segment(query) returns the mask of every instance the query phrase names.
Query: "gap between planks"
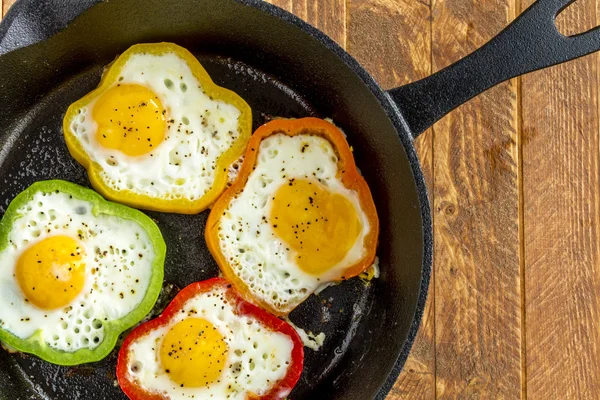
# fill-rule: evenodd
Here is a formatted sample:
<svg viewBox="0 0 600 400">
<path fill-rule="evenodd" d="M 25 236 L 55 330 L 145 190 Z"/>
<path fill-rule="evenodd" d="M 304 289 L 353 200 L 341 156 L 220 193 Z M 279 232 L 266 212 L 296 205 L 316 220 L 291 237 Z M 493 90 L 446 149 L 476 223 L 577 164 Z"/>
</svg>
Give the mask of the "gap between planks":
<svg viewBox="0 0 600 400">
<path fill-rule="evenodd" d="M 521 308 L 520 323 L 520 343 L 521 389 L 521 400 L 527 400 L 527 382 L 526 315 L 526 287 L 525 278 L 526 274 L 525 253 L 524 207 L 525 207 L 524 197 L 523 176 L 523 116 L 522 79 L 519 75 L 516 80 L 516 93 L 517 115 L 516 121 L 517 135 L 517 158 L 518 210 L 519 271 Z M 515 0 L 515 18 L 523 12 L 522 0 Z"/>
</svg>

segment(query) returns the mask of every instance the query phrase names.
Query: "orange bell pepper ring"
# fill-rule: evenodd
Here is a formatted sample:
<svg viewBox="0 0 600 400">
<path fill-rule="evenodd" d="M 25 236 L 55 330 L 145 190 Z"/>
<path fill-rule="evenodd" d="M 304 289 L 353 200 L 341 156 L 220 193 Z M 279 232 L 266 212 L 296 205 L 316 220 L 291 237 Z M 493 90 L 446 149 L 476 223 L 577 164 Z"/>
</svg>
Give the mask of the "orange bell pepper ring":
<svg viewBox="0 0 600 400">
<path fill-rule="evenodd" d="M 332 123 L 316 118 L 278 119 L 261 126 L 251 138 L 237 179 L 215 203 L 207 221 L 205 236 L 208 247 L 225 277 L 247 298 L 276 315 L 286 315 L 321 285 L 333 281 L 341 281 L 358 275 L 373 265 L 378 241 L 379 221 L 369 187 L 357 168 L 350 148 L 343 133 Z M 275 190 L 267 189 L 268 199 L 264 207 L 247 204 L 249 210 L 263 220 L 260 225 L 238 220 L 240 229 L 250 230 L 261 243 L 260 257 L 249 256 L 249 250 L 240 248 L 233 252 L 224 247 L 233 233 L 229 231 L 236 221 L 224 223 L 231 214 L 231 202 L 240 202 L 245 189 L 255 190 L 255 178 L 266 174 L 277 180 Z M 295 151 L 294 155 L 286 154 L 283 146 L 277 150 L 282 164 L 259 165 L 275 151 L 276 143 L 285 146 L 283 139 L 289 142 L 298 135 L 297 142 L 285 148 Z M 307 173 L 306 167 L 318 172 L 320 163 L 327 163 L 328 176 Z M 275 271 L 284 276 L 298 272 L 294 285 L 278 277 Z M 261 143 L 275 135 L 284 135 L 288 137 L 273 138 L 264 148 Z M 272 249 L 284 249 L 288 252 L 283 261 L 279 252 Z M 299 176 L 293 176 L 298 166 L 305 171 Z M 313 282 L 298 289 L 303 280 Z M 265 239 L 263 230 L 269 232 Z M 316 159 L 317 154 L 326 155 Z M 274 181 L 267 179 L 269 186 Z M 255 265 L 245 267 L 243 263 Z"/>
</svg>

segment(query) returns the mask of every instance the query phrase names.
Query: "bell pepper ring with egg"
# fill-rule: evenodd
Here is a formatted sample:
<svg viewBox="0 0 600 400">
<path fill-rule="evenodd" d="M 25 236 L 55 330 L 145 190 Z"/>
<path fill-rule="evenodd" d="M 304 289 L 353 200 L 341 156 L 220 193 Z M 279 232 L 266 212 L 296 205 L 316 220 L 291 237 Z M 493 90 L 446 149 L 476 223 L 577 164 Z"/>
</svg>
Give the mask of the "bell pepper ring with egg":
<svg viewBox="0 0 600 400">
<path fill-rule="evenodd" d="M 224 275 L 247 298 L 275 315 L 286 315 L 322 285 L 335 281 L 341 281 L 358 275 L 373 264 L 378 241 L 379 221 L 372 197 L 366 182 L 359 172 L 344 134 L 333 123 L 317 118 L 276 119 L 260 127 L 251 138 L 237 179 L 213 206 L 207 222 L 205 236 L 208 247 Z"/>
<path fill-rule="evenodd" d="M 200 282 L 193 283 L 180 291 L 160 316 L 135 328 L 126 338 L 120 350 L 117 365 L 117 380 L 123 391 L 132 400 L 152 400 L 176 398 L 196 398 L 200 399 L 217 398 L 274 400 L 287 398 L 302 373 L 304 352 L 300 337 L 292 326 L 243 299 L 235 290 L 229 282 L 222 278 L 213 278 Z"/>
<path fill-rule="evenodd" d="M 112 351 L 120 334 L 140 321 L 153 307 L 161 290 L 166 249 L 160 230 L 152 220 L 141 212 L 123 205 L 109 202 L 91 190 L 66 181 L 50 180 L 35 183 L 14 198 L 0 222 L 0 341 L 19 351 L 33 354 L 51 363 L 62 365 L 72 365 L 99 361 Z"/>
<path fill-rule="evenodd" d="M 215 84 L 197 59 L 186 49 L 171 43 L 135 44 L 117 58 L 104 72 L 98 87 L 70 106 L 63 120 L 64 137 L 71 155 L 87 170 L 92 186 L 106 198 L 134 207 L 163 212 L 196 214 L 209 207 L 226 188 L 229 166 L 241 156 L 251 135 L 252 123 L 251 109 L 245 101 L 235 93 Z"/>
</svg>

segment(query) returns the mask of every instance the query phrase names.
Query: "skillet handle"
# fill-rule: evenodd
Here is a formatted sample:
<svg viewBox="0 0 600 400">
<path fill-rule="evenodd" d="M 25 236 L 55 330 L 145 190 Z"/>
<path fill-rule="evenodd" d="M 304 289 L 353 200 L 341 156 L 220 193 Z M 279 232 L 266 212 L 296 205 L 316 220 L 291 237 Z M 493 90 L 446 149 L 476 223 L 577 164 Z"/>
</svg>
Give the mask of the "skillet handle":
<svg viewBox="0 0 600 400">
<path fill-rule="evenodd" d="M 600 50 L 600 26 L 584 33 L 567 37 L 560 33 L 555 24 L 555 17 L 575 0 L 538 0 L 500 33 L 482 47 L 459 61 L 422 80 L 388 91 L 389 95 L 398 106 L 415 138 L 452 110 L 472 98 L 497 84 L 516 76 L 574 59 Z"/>
</svg>

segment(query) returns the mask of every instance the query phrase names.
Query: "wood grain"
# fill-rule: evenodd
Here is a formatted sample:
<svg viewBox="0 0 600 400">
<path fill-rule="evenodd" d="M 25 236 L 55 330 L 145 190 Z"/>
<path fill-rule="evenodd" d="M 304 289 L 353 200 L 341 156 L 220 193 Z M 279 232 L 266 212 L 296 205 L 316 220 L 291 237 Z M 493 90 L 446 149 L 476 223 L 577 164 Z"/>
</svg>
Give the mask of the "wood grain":
<svg viewBox="0 0 600 400">
<path fill-rule="evenodd" d="M 324 32 L 344 48 L 346 48 L 346 0 L 341 0 L 267 0 L 268 2 L 278 6 L 294 14 Z"/>
<path fill-rule="evenodd" d="M 520 347 L 521 331 L 518 211 L 517 85 L 514 80 L 495 87 L 454 111 L 434 126 L 434 184 L 435 294 L 436 398 L 519 399 L 521 382 Z M 433 0 L 432 5 L 432 57 L 434 70 L 439 70 L 481 46 L 501 30 L 516 16 L 515 0 L 474 1 L 470 0 Z"/>
<path fill-rule="evenodd" d="M 431 71 L 430 6 L 414 0 L 350 0 L 348 4 L 348 50 L 375 78 L 385 88 L 391 88 L 426 77 Z M 411 353 L 401 374 L 388 396 L 388 400 L 411 399 L 433 399 L 435 391 L 434 303 L 435 293 L 432 276 L 428 302 L 424 312 L 423 321 Z M 432 163 L 432 131 L 428 130 L 416 142 L 417 151 L 430 189 L 432 187 L 433 178 Z"/>
<path fill-rule="evenodd" d="M 600 319 L 600 242 L 599 96 L 599 56 L 595 54 L 579 60 L 522 77 L 522 112 L 524 212 L 524 241 L 525 251 L 527 394 L 529 399 L 552 399 L 565 398 L 600 399 L 600 332 L 598 326 Z M 600 15 L 597 0 L 579 0 L 559 17 L 560 30 L 567 33 L 581 32 L 598 24 Z"/>
</svg>

